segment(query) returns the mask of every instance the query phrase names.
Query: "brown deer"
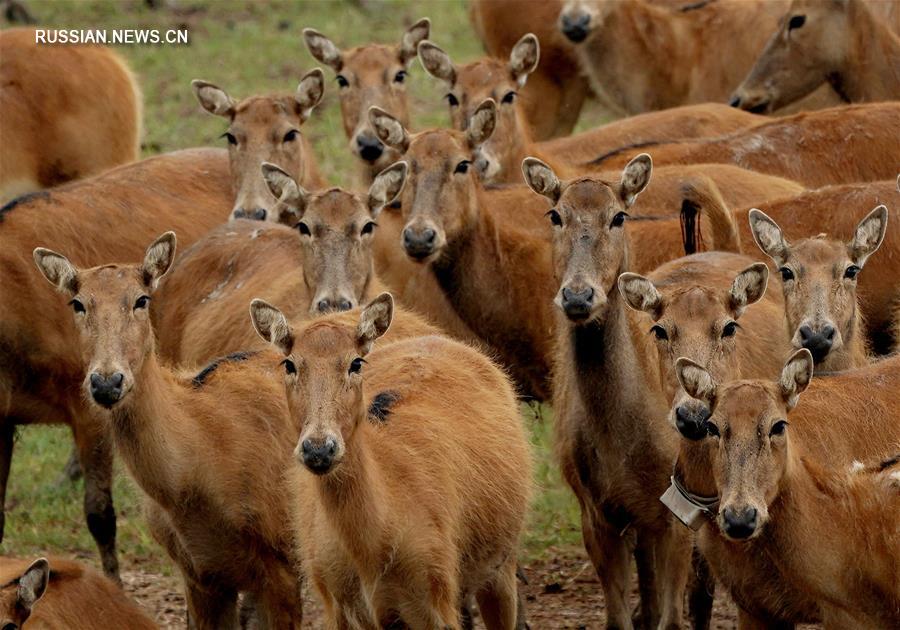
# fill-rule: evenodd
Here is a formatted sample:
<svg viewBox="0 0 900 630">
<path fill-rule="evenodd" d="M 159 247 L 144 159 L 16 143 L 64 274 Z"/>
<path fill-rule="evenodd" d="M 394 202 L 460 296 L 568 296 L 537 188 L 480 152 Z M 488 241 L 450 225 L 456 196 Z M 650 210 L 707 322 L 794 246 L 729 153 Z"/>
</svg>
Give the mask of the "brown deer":
<svg viewBox="0 0 900 630">
<path fill-rule="evenodd" d="M 257 332 L 285 356 L 283 384 L 292 418 L 301 431 L 294 454 L 300 466 L 290 475 L 295 504 L 294 522 L 305 572 L 321 597 L 330 627 L 381 627 L 401 620 L 412 629 L 460 628 L 459 609 L 465 593 L 474 593 L 487 629 L 512 630 L 517 622 L 516 555 L 531 491 L 531 460 L 511 382 L 497 366 L 472 348 L 439 336 L 429 336 L 373 347 L 392 323 L 393 299 L 384 293 L 362 309 L 354 326 L 319 318 L 295 333 L 280 310 L 260 300 L 253 300 L 250 313 Z"/>
<path fill-rule="evenodd" d="M 237 101 L 216 85 L 200 80 L 193 80 L 191 84 L 197 99 L 205 111 L 229 120 L 229 126 L 223 135 L 227 140 L 234 195 L 233 218 L 278 221 L 268 214 L 276 202 L 259 173 L 260 163 L 267 162 L 278 164 L 303 186 L 314 188 L 324 187 L 325 182 L 318 170 L 311 146 L 300 130 L 324 95 L 324 74 L 317 68 L 303 76 L 294 95 L 253 96 Z"/>
<path fill-rule="evenodd" d="M 569 137 L 546 142 L 534 142 L 527 122 L 526 111 L 518 94 L 535 68 L 539 67 L 540 51 L 537 38 L 529 32 L 510 51 L 508 61 L 490 57 L 457 67 L 447 53 L 431 42 L 426 40 L 419 44 L 419 57 L 427 72 L 446 83 L 451 123 L 456 130 L 465 131 L 476 108 L 488 97 L 499 103 L 495 132 L 476 150 L 475 167 L 485 183 L 519 183 L 521 179 L 520 164 L 526 156 L 535 156 L 550 164 L 558 172 L 575 177 L 587 168 L 586 164 L 598 156 L 630 145 L 718 135 L 740 130 L 764 121 L 764 117 L 737 111 L 724 105 L 707 104 L 677 108 L 664 112 L 653 112 L 621 120 Z"/>
<path fill-rule="evenodd" d="M 406 82 L 411 63 L 416 58 L 418 42 L 428 38 L 430 31 L 430 21 L 424 17 L 405 30 L 399 45 L 368 44 L 343 51 L 330 39 L 314 29 L 306 28 L 303 33 L 305 43 L 310 53 L 316 60 L 332 69 L 336 74 L 343 127 L 353 154 L 361 160 L 363 184 L 368 185 L 376 175 L 399 158 L 396 151 L 385 147 L 368 124 L 367 112 L 370 106 L 377 106 L 397 116 L 405 126 L 409 126 L 409 111 Z"/>
<path fill-rule="evenodd" d="M 881 103 L 845 106 L 788 116 L 728 135 L 710 139 L 661 144 L 643 148 L 652 152 L 659 164 L 729 163 L 753 170 L 790 179 L 812 188 L 833 184 L 865 182 L 896 178 L 898 158 L 897 143 L 890 139 L 900 135 L 900 103 Z M 638 150 L 628 149 L 596 160 L 593 166 L 599 170 L 616 168 L 627 162 Z"/>
<path fill-rule="evenodd" d="M 799 349 L 788 360 L 776 381 L 738 381 L 722 385 L 702 367 L 682 357 L 676 364 L 683 389 L 709 408 L 702 435 L 683 440 L 674 475 L 688 494 L 712 498 L 705 511 L 713 522 L 700 530 L 699 543 L 719 579 L 729 588 L 740 609 L 739 627 L 765 627 L 822 620 L 826 627 L 893 627 L 900 623 L 900 534 L 895 520 L 900 501 L 896 486 L 886 487 L 877 478 L 835 485 L 830 470 L 853 466 L 856 460 L 874 460 L 895 455 L 900 445 L 896 391 L 900 381 L 898 357 L 811 383 L 814 360 L 809 350 Z M 797 400 L 808 389 L 801 406 Z"/>
<path fill-rule="evenodd" d="M 0 136 L 4 145 L 0 155 L 0 206 L 20 195 L 99 173 L 112 167 L 139 159 L 141 133 L 141 94 L 135 78 L 121 57 L 107 47 L 80 45 L 38 45 L 33 27 L 3 30 L 0 36 Z"/>
<path fill-rule="evenodd" d="M 160 223 L 179 231 L 188 245 L 223 220 L 231 206 L 227 154 L 222 150 L 194 149 L 149 158 L 88 179 L 18 199 L 0 209 L 0 294 L 4 312 L 0 320 L 0 507 L 4 506 L 16 425 L 38 423 L 69 423 L 85 478 L 84 508 L 89 528 L 98 545 L 105 574 L 118 580 L 118 566 L 115 550 L 115 515 L 111 498 L 112 454 L 107 440 L 102 439 L 103 428 L 87 409 L 78 385 L 84 375 L 80 354 L 71 342 L 76 333 L 69 309 L 49 292 L 31 260 L 31 251 L 41 243 L 69 252 L 85 264 L 100 264 L 107 260 L 136 258 L 144 253 L 146 243 L 158 233 Z M 0 534 L 6 516 L 0 511 Z"/>
<path fill-rule="evenodd" d="M 194 376 L 176 372 L 162 365 L 157 357 L 149 310 L 150 299 L 161 277 L 168 271 L 175 256 L 175 233 L 167 232 L 150 245 L 141 265 L 120 264 L 78 269 L 62 255 L 38 247 L 33 256 L 42 275 L 69 299 L 77 333 L 71 341 L 81 349 L 82 393 L 107 429 L 128 470 L 148 497 L 147 517 L 152 534 L 178 566 L 185 581 L 189 616 L 196 628 L 237 628 L 237 593 L 248 592 L 265 627 L 299 628 L 301 619 L 300 575 L 297 571 L 289 522 L 289 503 L 283 477 L 290 458 L 287 446 L 297 435 L 280 391 L 270 374 L 271 355 L 236 354 L 213 363 Z"/>
<path fill-rule="evenodd" d="M 746 75 L 787 6 L 787 0 L 721 0 L 703 3 L 691 10 L 675 11 L 644 0 L 569 0 L 560 15 L 559 25 L 563 33 L 575 43 L 581 66 L 598 98 L 609 108 L 627 115 L 694 103 L 727 101 L 731 93 Z M 840 100 L 829 90 L 817 95 L 816 103 L 836 104 Z"/>
<path fill-rule="evenodd" d="M 764 294 L 767 275 L 763 265 L 750 265 L 746 257 L 712 254 L 675 261 L 655 272 L 654 282 L 628 272 L 633 237 L 625 228 L 626 212 L 648 183 L 651 165 L 649 155 L 635 158 L 616 185 L 588 177 L 563 183 L 545 163 L 530 158 L 522 165 L 525 178 L 533 190 L 555 204 L 548 217 L 554 226 L 553 257 L 558 315 L 553 397 L 556 423 L 556 449 L 566 479 L 581 503 L 584 543 L 603 585 L 610 626 L 631 628 L 627 598 L 632 551 L 638 563 L 642 616 L 649 627 L 680 627 L 683 595 L 690 557 L 690 542 L 648 488 L 665 489 L 677 445 L 663 430 L 669 400 L 676 395 L 670 369 L 658 364 L 667 351 L 668 327 L 672 327 L 672 338 L 721 369 L 735 370 L 744 361 L 763 370 L 773 345 L 755 350 L 741 343 L 743 357 L 735 356 L 736 319 Z M 770 300 L 769 308 L 751 318 L 755 329 L 779 332 L 779 321 L 771 317 L 773 305 L 778 315 L 778 300 Z M 650 311 L 657 322 L 650 337 L 637 312 L 625 307 Z"/>
<path fill-rule="evenodd" d="M 824 234 L 789 243 L 777 223 L 760 210 L 752 209 L 749 213 L 750 227 L 757 244 L 774 262 L 782 279 L 787 327 L 795 348 L 807 348 L 811 353 L 819 370 L 834 371 L 864 366 L 868 361 L 865 325 L 859 316 L 856 291 L 857 277 L 871 255 L 881 246 L 887 230 L 888 216 L 887 208 L 883 205 L 876 208 L 860 221 L 848 243 L 828 238 Z"/>
<path fill-rule="evenodd" d="M 49 561 L 42 557 L 32 562 L 13 558 L 0 558 L 0 627 L 9 630 L 24 628 L 65 628 L 73 630 L 93 630 L 99 627 L 118 628 L 133 628 L 137 630 L 154 630 L 159 627 L 112 582 L 82 564 L 65 559 L 52 557 Z"/>
<path fill-rule="evenodd" d="M 826 187 L 765 204 L 765 212 L 785 233 L 810 236 L 822 233 L 848 236 L 855 233 L 859 218 L 876 206 L 885 205 L 893 219 L 889 220 L 880 253 L 867 261 L 867 271 L 859 277 L 857 291 L 862 319 L 866 323 L 873 349 L 881 353 L 886 353 L 892 344 L 887 339 L 892 324 L 891 309 L 900 297 L 900 289 L 895 279 L 900 272 L 900 210 L 900 196 L 894 179 L 887 181 Z M 698 208 L 702 211 L 715 209 L 713 215 L 728 215 L 729 211 L 711 181 L 694 180 L 687 187 L 687 198 L 691 207 Z M 740 231 L 738 250 L 749 254 L 755 251 L 754 240 L 749 219 L 750 207 L 730 212 Z"/>
<path fill-rule="evenodd" d="M 256 296 L 282 304 L 292 318 L 306 318 L 327 312 L 350 310 L 382 290 L 373 268 L 372 244 L 380 211 L 395 199 L 405 183 L 407 164 L 399 161 L 377 176 L 365 196 L 334 188 L 308 193 L 280 168 L 265 162 L 261 170 L 277 202 L 271 212 L 292 226 L 237 220 L 212 231 L 182 255 L 160 287 L 154 323 L 160 333 L 160 357 L 185 366 L 201 365 L 228 353 L 255 348 L 261 342 L 248 321 L 246 305 Z"/>
<path fill-rule="evenodd" d="M 793 0 L 757 61 L 731 99 L 731 105 L 750 111 L 767 113 L 795 102 L 827 82 L 845 102 L 900 100 L 900 39 L 889 23 L 874 13 L 870 4 L 862 0 L 836 0 L 829 2 L 814 0 Z"/>
</svg>

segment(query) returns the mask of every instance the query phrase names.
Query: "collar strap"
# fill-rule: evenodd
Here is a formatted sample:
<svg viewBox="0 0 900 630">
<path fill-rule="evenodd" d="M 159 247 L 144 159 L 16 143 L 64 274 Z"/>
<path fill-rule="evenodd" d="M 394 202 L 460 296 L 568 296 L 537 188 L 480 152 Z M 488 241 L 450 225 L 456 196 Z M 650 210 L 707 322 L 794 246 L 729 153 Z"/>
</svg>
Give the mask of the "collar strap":
<svg viewBox="0 0 900 630">
<path fill-rule="evenodd" d="M 712 518 L 717 512 L 719 501 L 718 496 L 706 497 L 694 494 L 688 491 L 678 479 L 674 473 L 670 478 L 670 485 L 660 498 L 661 502 L 685 525 L 695 531 L 700 529 L 707 520 Z"/>
</svg>

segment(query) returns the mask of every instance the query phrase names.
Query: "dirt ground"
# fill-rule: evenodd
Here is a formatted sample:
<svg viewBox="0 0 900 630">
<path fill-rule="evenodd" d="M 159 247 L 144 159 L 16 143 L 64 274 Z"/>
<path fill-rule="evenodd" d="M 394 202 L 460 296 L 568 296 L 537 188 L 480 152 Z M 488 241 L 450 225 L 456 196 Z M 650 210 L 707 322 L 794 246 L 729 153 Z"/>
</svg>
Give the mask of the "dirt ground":
<svg viewBox="0 0 900 630">
<path fill-rule="evenodd" d="M 533 563 L 523 567 L 528 583 L 524 588 L 529 621 L 533 630 L 550 630 L 573 629 L 595 630 L 605 627 L 605 611 L 599 582 L 585 555 L 570 551 L 548 561 Z M 185 604 L 179 579 L 138 571 L 124 572 L 123 577 L 126 590 L 133 595 L 164 628 L 185 628 Z M 729 630 L 736 627 L 736 609 L 728 598 L 719 594 L 716 599 L 712 629 Z M 323 628 L 320 609 L 312 595 L 308 593 L 305 602 L 305 627 L 313 629 Z M 633 601 L 637 602 L 636 586 L 632 593 Z M 476 627 L 483 628 L 476 620 Z"/>
</svg>

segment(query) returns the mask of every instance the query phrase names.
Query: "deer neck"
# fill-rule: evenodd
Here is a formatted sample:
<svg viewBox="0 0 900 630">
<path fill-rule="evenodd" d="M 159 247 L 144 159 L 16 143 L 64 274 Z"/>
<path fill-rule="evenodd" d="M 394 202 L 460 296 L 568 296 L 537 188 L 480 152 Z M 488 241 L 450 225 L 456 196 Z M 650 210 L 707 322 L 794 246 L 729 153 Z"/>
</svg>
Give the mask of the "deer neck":
<svg viewBox="0 0 900 630">
<path fill-rule="evenodd" d="M 829 81 L 841 97 L 850 102 L 863 102 L 900 99 L 900 91 L 897 87 L 900 83 L 900 38 L 884 24 L 880 22 L 862 2 L 851 3 L 852 47 L 844 68 L 829 77 Z"/>
</svg>

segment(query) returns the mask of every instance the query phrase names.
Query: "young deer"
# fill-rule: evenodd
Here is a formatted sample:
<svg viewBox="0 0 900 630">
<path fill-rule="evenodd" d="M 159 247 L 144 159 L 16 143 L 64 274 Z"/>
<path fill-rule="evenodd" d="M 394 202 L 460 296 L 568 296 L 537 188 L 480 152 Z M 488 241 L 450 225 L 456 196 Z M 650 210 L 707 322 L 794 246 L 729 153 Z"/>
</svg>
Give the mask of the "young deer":
<svg viewBox="0 0 900 630">
<path fill-rule="evenodd" d="M 61 558 L 40 558 L 32 562 L 11 558 L 0 558 L 0 628 L 11 630 L 22 628 L 65 628 L 71 630 L 93 630 L 99 627 L 153 630 L 159 627 L 112 582 L 84 565 Z"/>
<path fill-rule="evenodd" d="M 876 4 L 892 4 L 860 0 L 836 0 L 829 2 L 814 0 L 793 0 L 785 14 L 747 76 L 731 98 L 731 105 L 750 111 L 767 113 L 795 102 L 826 83 L 846 102 L 886 101 L 900 99 L 900 39 L 886 20 L 872 12 Z"/>
<path fill-rule="evenodd" d="M 846 243 L 827 238 L 824 234 L 789 244 L 777 223 L 760 210 L 753 209 L 748 213 L 751 230 L 758 246 L 774 261 L 782 280 L 788 333 L 795 348 L 807 348 L 811 353 L 819 370 L 834 371 L 864 366 L 868 361 L 865 324 L 858 310 L 856 290 L 858 276 L 870 256 L 877 251 L 884 239 L 888 220 L 887 208 L 882 205 L 871 211 L 857 226 L 852 239 Z"/>
<path fill-rule="evenodd" d="M 690 492 L 716 497 L 708 512 L 715 523 L 701 530 L 700 545 L 720 580 L 730 589 L 740 608 L 741 628 L 822 620 L 826 628 L 867 627 L 896 627 L 900 622 L 900 533 L 896 516 L 900 507 L 900 490 L 886 475 L 852 479 L 858 461 L 895 456 L 900 445 L 896 392 L 900 381 L 898 357 L 811 384 L 814 360 L 808 349 L 799 349 L 787 361 L 777 381 L 739 381 L 722 385 L 702 367 L 682 357 L 675 365 L 684 390 L 710 409 L 702 434 L 684 439 L 675 472 Z M 851 480 L 831 471 L 850 466 Z M 804 404 L 798 406 L 798 397 L 809 387 Z"/>
<path fill-rule="evenodd" d="M 216 85 L 200 80 L 193 80 L 191 84 L 198 101 L 207 112 L 228 119 L 229 125 L 223 136 L 227 139 L 234 194 L 233 218 L 278 221 L 270 212 L 275 202 L 259 173 L 259 166 L 263 161 L 281 165 L 300 184 L 314 189 L 324 187 L 325 182 L 318 170 L 311 145 L 300 130 L 324 95 L 324 74 L 317 68 L 307 73 L 301 80 L 294 95 L 253 96 L 237 101 Z"/>
<path fill-rule="evenodd" d="M 196 628 L 237 628 L 237 594 L 244 591 L 255 601 L 260 620 L 266 627 L 299 628 L 301 619 L 300 577 L 296 567 L 284 473 L 290 461 L 287 445 L 298 436 L 280 390 L 268 373 L 271 356 L 240 353 L 215 362 L 193 377 L 164 367 L 157 358 L 149 311 L 151 295 L 175 258 L 175 235 L 169 231 L 149 246 L 141 265 L 110 265 L 79 270 L 62 255 L 38 247 L 33 254 L 39 270 L 69 301 L 78 330 L 84 368 L 83 393 L 104 425 L 132 476 L 150 499 L 146 513 L 152 533 L 180 569 L 186 585 L 189 616 Z"/>
<path fill-rule="evenodd" d="M 257 332 L 285 356 L 283 384 L 292 418 L 301 431 L 294 454 L 298 461 L 291 482 L 295 496 L 295 523 L 304 569 L 322 599 L 330 627 L 380 627 L 401 621 L 413 629 L 460 628 L 459 611 L 463 593 L 475 593 L 486 628 L 510 630 L 517 626 L 516 552 L 530 496 L 530 456 L 512 387 L 503 372 L 481 354 L 467 346 L 433 335 L 372 348 L 392 323 L 393 299 L 384 293 L 363 308 L 354 326 L 321 317 L 295 333 L 282 312 L 261 300 L 253 300 L 250 313 Z"/>
<path fill-rule="evenodd" d="M 160 332 L 160 357 L 184 366 L 202 365 L 219 356 L 256 347 L 260 341 L 246 317 L 246 304 L 256 296 L 281 303 L 292 318 L 309 318 L 326 312 L 350 310 L 383 289 L 373 267 L 373 241 L 380 212 L 397 197 L 406 180 L 407 164 L 399 161 L 376 176 L 366 195 L 347 192 L 337 187 L 309 193 L 277 166 L 264 163 L 261 170 L 274 198 L 279 199 L 270 212 L 292 227 L 239 219 L 212 231 L 183 254 L 159 287 L 159 308 L 154 310 L 154 324 Z"/>
<path fill-rule="evenodd" d="M 369 44 L 342 51 L 330 38 L 311 28 L 304 29 L 303 34 L 305 43 L 310 53 L 316 60 L 332 69 L 336 74 L 343 127 L 350 144 L 350 150 L 361 162 L 364 184 L 369 184 L 376 175 L 399 158 L 396 151 L 383 145 L 368 123 L 367 111 L 370 107 L 377 106 L 397 116 L 405 126 L 409 126 L 409 111 L 406 82 L 411 63 L 416 58 L 418 42 L 428 38 L 430 31 L 430 19 L 424 18 L 416 22 L 405 31 L 398 45 Z"/>
</svg>

